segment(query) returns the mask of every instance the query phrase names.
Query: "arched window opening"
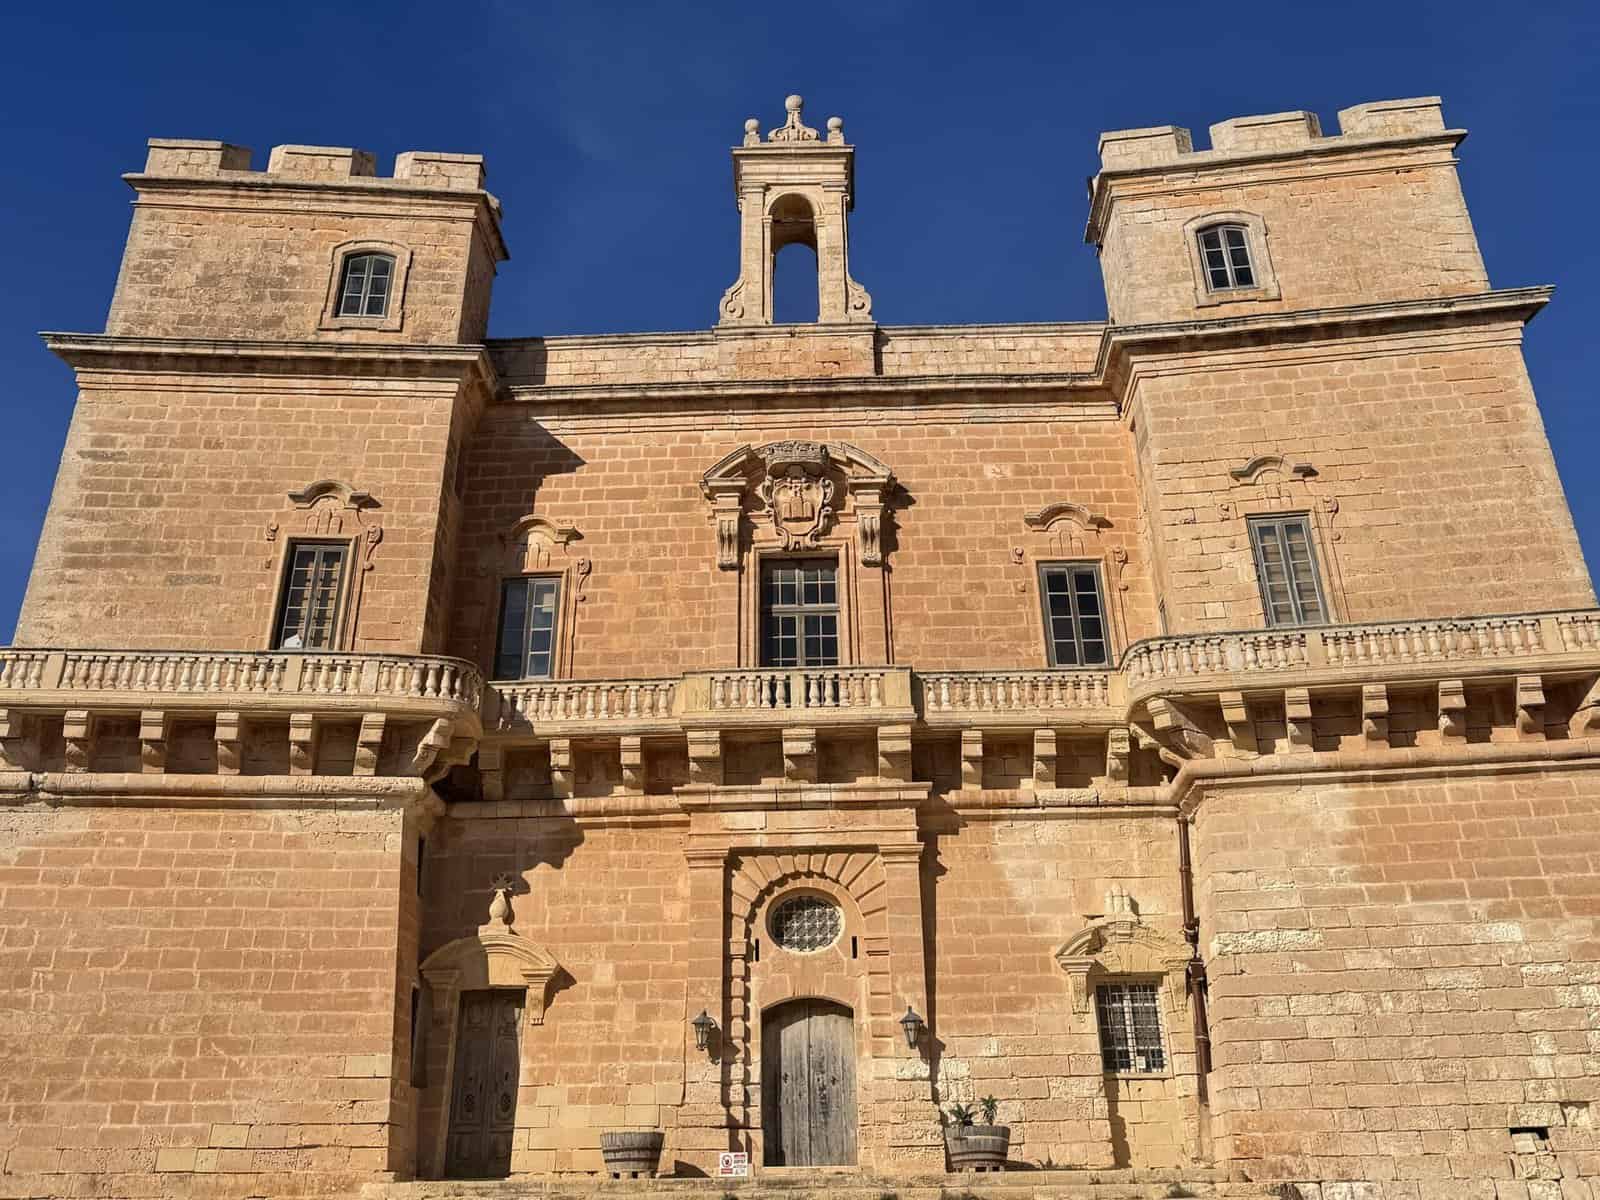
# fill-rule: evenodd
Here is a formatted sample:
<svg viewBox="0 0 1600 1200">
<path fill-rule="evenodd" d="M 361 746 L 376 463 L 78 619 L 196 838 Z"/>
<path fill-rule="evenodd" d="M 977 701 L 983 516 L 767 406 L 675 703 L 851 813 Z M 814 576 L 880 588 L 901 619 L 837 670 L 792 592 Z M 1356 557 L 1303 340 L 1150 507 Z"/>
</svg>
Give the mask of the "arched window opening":
<svg viewBox="0 0 1600 1200">
<path fill-rule="evenodd" d="M 387 315 L 392 282 L 394 277 L 395 257 L 379 253 L 363 253 L 348 256 L 344 263 L 336 315 L 342 317 L 382 317 Z"/>
<path fill-rule="evenodd" d="M 804 197 L 792 194 L 781 197 L 770 210 L 772 253 L 772 314 L 774 323 L 816 323 L 820 317 L 820 297 L 815 220 L 811 205 Z"/>
</svg>

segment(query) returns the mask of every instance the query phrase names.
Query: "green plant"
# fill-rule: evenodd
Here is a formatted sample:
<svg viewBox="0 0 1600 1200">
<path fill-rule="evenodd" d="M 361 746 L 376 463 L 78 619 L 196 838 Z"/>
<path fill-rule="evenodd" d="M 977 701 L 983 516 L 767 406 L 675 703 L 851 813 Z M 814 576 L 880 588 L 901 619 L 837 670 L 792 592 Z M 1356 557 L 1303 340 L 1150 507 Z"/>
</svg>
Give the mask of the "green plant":
<svg viewBox="0 0 1600 1200">
<path fill-rule="evenodd" d="M 948 1111 L 951 1122 L 959 1127 L 969 1127 L 975 1123 L 976 1112 L 972 1106 L 964 1103 L 957 1103 L 950 1106 Z"/>
<path fill-rule="evenodd" d="M 999 1102 L 992 1094 L 979 1100 L 979 1106 L 982 1111 L 985 1125 L 994 1126 L 997 1121 Z"/>
</svg>

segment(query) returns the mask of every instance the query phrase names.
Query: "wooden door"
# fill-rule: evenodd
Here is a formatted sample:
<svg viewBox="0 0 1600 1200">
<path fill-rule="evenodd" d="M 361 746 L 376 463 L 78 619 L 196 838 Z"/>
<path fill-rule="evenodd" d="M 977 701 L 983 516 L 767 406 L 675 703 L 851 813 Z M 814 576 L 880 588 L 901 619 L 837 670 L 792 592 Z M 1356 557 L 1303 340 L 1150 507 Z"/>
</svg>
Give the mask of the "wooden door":
<svg viewBox="0 0 1600 1200">
<path fill-rule="evenodd" d="M 448 1177 L 467 1178 L 502 1176 L 509 1174 L 519 1075 L 519 1035 L 525 999 L 523 991 L 488 990 L 463 993 L 460 1004 L 445 1172 Z"/>
<path fill-rule="evenodd" d="M 766 1165 L 787 1166 L 827 1166 L 855 1164 L 857 1133 L 855 1043 L 852 1010 L 825 1000 L 802 999 L 770 1009 L 763 1021 L 763 1120 Z"/>
</svg>

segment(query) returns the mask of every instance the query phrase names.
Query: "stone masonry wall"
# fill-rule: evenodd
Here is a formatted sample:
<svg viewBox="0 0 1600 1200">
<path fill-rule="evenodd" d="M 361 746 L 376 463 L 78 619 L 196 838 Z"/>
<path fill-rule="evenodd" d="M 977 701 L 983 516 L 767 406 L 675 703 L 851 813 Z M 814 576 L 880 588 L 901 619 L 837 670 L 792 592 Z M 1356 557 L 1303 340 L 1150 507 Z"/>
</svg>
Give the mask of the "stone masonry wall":
<svg viewBox="0 0 1600 1200">
<path fill-rule="evenodd" d="M 1277 512 L 1309 512 L 1318 531 L 1317 552 L 1333 620 L 1353 622 L 1559 609 L 1592 605 L 1594 595 L 1520 352 L 1518 329 L 1490 327 L 1430 338 L 1425 345 L 1403 337 L 1373 337 L 1331 349 L 1319 341 L 1267 351 L 1219 351 L 1141 363 L 1130 412 L 1138 431 L 1139 468 L 1152 504 L 1170 632 L 1260 628 L 1265 622 L 1247 529 L 1247 516 Z M 1286 461 L 1244 481 L 1229 475 L 1263 454 Z M 1306 481 L 1292 476 L 1298 463 L 1315 469 Z"/>
<path fill-rule="evenodd" d="M 77 1194 L 91 1172 L 108 1195 L 156 1194 L 167 1171 L 212 1175 L 206 1195 L 289 1194 L 385 1170 L 393 1051 L 398 893 L 402 885 L 402 819 L 398 811 L 210 811 L 200 808 L 57 808 L 0 806 L 0 1058 L 11 1065 L 0 1079 L 0 1144 L 9 1186 L 34 1186 L 28 1195 Z"/>
<path fill-rule="evenodd" d="M 1119 544 L 1131 553 L 1119 592 L 1107 561 L 1105 583 L 1120 646 L 1155 631 L 1137 531 L 1139 516 L 1125 434 L 1105 413 L 1043 401 L 992 415 L 964 405 L 837 410 L 732 408 L 713 418 L 702 410 L 646 417 L 634 411 L 593 417 L 518 404 L 491 407 L 469 461 L 462 562 L 476 562 L 529 511 L 579 529 L 579 551 L 594 564 L 574 631 L 574 673 L 581 678 L 639 677 L 734 665 L 717 640 L 727 619 L 716 599 L 731 577 L 717 568 L 715 530 L 699 486 L 700 475 L 735 447 L 795 437 L 850 441 L 890 466 L 903 492 L 894 500 L 889 581 L 895 660 L 921 667 L 1042 667 L 1046 662 L 1034 567 L 1013 557 L 1017 549 L 1042 558 L 1104 558 Z M 461 588 L 452 652 L 487 664 L 498 593 L 494 578 Z M 1026 528 L 1023 517 L 1057 500 L 1072 500 L 1109 519 L 1110 527 L 1075 551 Z"/>
<path fill-rule="evenodd" d="M 282 575 L 282 551 L 288 539 L 326 532 L 308 511 L 296 508 L 287 494 L 328 478 L 369 493 L 379 503 L 361 516 L 340 510 L 338 536 L 353 537 L 368 523 L 381 524 L 383 533 L 363 582 L 353 649 L 415 653 L 432 649 L 424 624 L 456 384 L 382 379 L 327 381 L 297 387 L 215 375 L 180 386 L 170 379 L 129 374 L 86 383 L 77 403 L 17 632 L 17 644 L 162 649 L 260 649 L 268 646 Z"/>
<path fill-rule="evenodd" d="M 1213 789 L 1199 801 L 1194 846 L 1200 920 L 1210 971 L 1213 1109 L 1219 1159 L 1256 1178 L 1400 1181 L 1390 1194 L 1436 1196 L 1527 1195 L 1511 1181 L 1589 1178 L 1600 1171 L 1594 1112 L 1600 1101 L 1593 1063 L 1594 1009 L 1600 983 L 1600 844 L 1594 788 L 1582 772 L 1489 773 L 1462 768 L 1449 777 Z"/>
</svg>

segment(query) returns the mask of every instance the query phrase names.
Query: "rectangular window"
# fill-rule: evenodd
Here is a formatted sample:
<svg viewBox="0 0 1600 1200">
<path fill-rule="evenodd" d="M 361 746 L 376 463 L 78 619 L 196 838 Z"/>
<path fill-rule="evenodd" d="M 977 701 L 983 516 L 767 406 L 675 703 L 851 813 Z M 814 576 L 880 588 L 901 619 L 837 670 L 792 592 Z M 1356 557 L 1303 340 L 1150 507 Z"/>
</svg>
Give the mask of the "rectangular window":
<svg viewBox="0 0 1600 1200">
<path fill-rule="evenodd" d="M 495 674 L 500 679 L 542 678 L 551 676 L 554 655 L 560 585 L 558 577 L 533 576 L 506 580 L 503 585 Z"/>
<path fill-rule="evenodd" d="M 337 316 L 385 316 L 395 260 L 392 256 L 383 254 L 351 255 L 345 262 L 344 275 Z"/>
<path fill-rule="evenodd" d="M 838 629 L 839 617 L 836 561 L 810 558 L 806 560 L 764 562 L 762 570 L 761 599 L 762 665 L 775 667 L 839 665 Z"/>
<path fill-rule="evenodd" d="M 1201 230 L 1198 236 L 1206 273 L 1208 288 L 1213 291 L 1254 287 L 1255 283 L 1246 229 L 1239 225 L 1220 225 Z"/>
<path fill-rule="evenodd" d="M 1106 666 L 1109 661 L 1109 647 L 1098 567 L 1092 564 L 1045 564 L 1040 566 L 1040 586 L 1051 667 Z"/>
<path fill-rule="evenodd" d="M 1158 987 L 1149 983 L 1099 985 L 1096 989 L 1096 1007 L 1104 1070 L 1112 1072 L 1158 1073 L 1166 1069 L 1157 1002 Z"/>
<path fill-rule="evenodd" d="M 1324 623 L 1327 618 L 1307 515 L 1252 519 L 1249 523 L 1253 551 L 1267 622 L 1271 626 L 1291 626 Z"/>
<path fill-rule="evenodd" d="M 273 640 L 273 649 L 300 650 L 327 650 L 336 648 L 343 601 L 345 567 L 348 551 L 347 543 L 294 541 L 290 543 L 280 609 Z"/>
</svg>

